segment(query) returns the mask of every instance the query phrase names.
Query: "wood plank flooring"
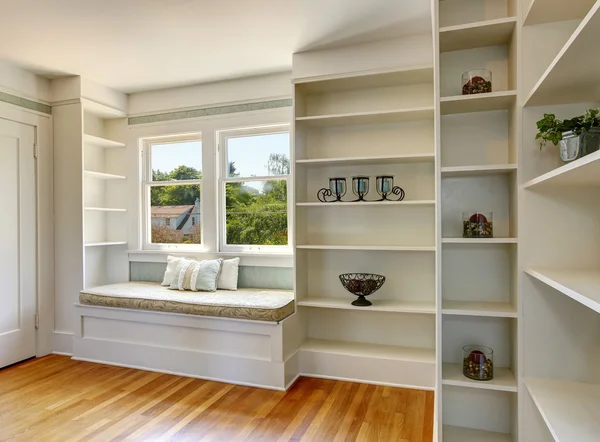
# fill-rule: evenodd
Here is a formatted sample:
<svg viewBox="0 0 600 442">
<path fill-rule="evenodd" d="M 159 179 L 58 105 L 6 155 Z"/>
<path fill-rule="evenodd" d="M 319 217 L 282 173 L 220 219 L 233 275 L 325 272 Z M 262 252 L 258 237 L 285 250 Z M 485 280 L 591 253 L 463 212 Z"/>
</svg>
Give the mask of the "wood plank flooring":
<svg viewBox="0 0 600 442">
<path fill-rule="evenodd" d="M 434 394 L 430 392 L 308 378 L 302 378 L 286 393 L 98 364 L 74 361 L 67 357 L 52 355 L 0 370 L 0 440 L 58 442 L 91 441 L 245 441 L 267 442 L 306 441 L 360 441 L 427 442 L 432 441 Z"/>
</svg>

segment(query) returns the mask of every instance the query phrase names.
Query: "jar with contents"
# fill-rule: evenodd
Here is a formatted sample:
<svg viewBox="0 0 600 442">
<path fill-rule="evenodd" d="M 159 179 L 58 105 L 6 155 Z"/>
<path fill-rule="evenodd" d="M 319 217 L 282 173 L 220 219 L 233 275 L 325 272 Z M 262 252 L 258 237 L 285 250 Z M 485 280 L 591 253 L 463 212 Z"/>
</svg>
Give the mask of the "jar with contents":
<svg viewBox="0 0 600 442">
<path fill-rule="evenodd" d="M 463 238 L 493 238 L 493 212 L 463 212 Z"/>
<path fill-rule="evenodd" d="M 467 378 L 479 381 L 488 381 L 493 379 L 493 350 L 488 347 L 476 345 L 468 345 L 463 347 L 463 373 Z"/>
<path fill-rule="evenodd" d="M 492 92 L 492 72 L 486 69 L 481 69 L 477 70 L 471 70 L 462 74 L 462 94 L 467 95 L 484 93 L 488 93 Z"/>
</svg>

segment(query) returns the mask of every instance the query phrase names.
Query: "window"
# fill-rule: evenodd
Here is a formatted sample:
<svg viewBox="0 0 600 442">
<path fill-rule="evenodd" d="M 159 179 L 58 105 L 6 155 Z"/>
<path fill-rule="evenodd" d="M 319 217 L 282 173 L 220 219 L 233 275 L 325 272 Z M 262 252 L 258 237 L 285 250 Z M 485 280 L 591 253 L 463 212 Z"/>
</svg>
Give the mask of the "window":
<svg viewBox="0 0 600 442">
<path fill-rule="evenodd" d="M 199 134 L 146 140 L 143 153 L 144 172 L 143 177 L 144 215 L 146 221 L 143 226 L 144 248 L 156 248 L 202 244 L 202 219 L 201 215 L 202 187 L 202 143 Z"/>
<path fill-rule="evenodd" d="M 288 126 L 282 126 L 226 131 L 220 133 L 221 159 L 220 200 L 221 204 L 220 231 L 221 251 L 274 251 L 289 247 L 288 184 L 290 172 L 290 139 Z"/>
</svg>

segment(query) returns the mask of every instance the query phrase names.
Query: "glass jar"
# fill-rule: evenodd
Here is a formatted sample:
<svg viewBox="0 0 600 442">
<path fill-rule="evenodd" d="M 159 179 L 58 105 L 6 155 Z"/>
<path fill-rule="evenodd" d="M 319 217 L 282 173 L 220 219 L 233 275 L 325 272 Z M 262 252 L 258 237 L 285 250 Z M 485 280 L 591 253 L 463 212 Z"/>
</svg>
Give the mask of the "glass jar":
<svg viewBox="0 0 600 442">
<path fill-rule="evenodd" d="M 471 70 L 462 74 L 462 94 L 467 95 L 484 93 L 488 93 L 492 92 L 492 72 L 486 69 L 481 69 L 477 70 Z"/>
<path fill-rule="evenodd" d="M 488 347 L 476 345 L 467 345 L 463 347 L 463 373 L 467 378 L 479 381 L 488 381 L 493 379 L 493 350 Z"/>
<path fill-rule="evenodd" d="M 463 212 L 463 238 L 493 238 L 493 212 Z"/>
</svg>

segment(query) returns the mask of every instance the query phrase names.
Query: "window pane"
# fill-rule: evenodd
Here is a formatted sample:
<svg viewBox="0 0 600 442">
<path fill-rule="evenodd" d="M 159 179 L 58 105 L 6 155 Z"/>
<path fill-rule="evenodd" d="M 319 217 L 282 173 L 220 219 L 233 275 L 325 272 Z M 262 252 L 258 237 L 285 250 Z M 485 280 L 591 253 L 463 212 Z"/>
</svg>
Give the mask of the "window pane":
<svg viewBox="0 0 600 442">
<path fill-rule="evenodd" d="M 230 245 L 288 245 L 287 194 L 287 182 L 280 180 L 268 181 L 238 183 L 226 183 L 226 243 Z"/>
<path fill-rule="evenodd" d="M 202 178 L 202 141 L 187 142 L 156 144 L 151 145 L 151 157 L 152 181 L 162 181 L 181 180 L 198 179 Z"/>
<path fill-rule="evenodd" d="M 200 185 L 169 185 L 171 186 L 150 187 L 151 207 L 151 243 L 186 244 L 201 244 Z"/>
<path fill-rule="evenodd" d="M 266 176 L 289 175 L 290 171 L 290 144 L 289 133 L 280 133 L 274 134 L 227 138 L 228 176 L 239 176 L 243 177 L 256 176 Z"/>
</svg>

